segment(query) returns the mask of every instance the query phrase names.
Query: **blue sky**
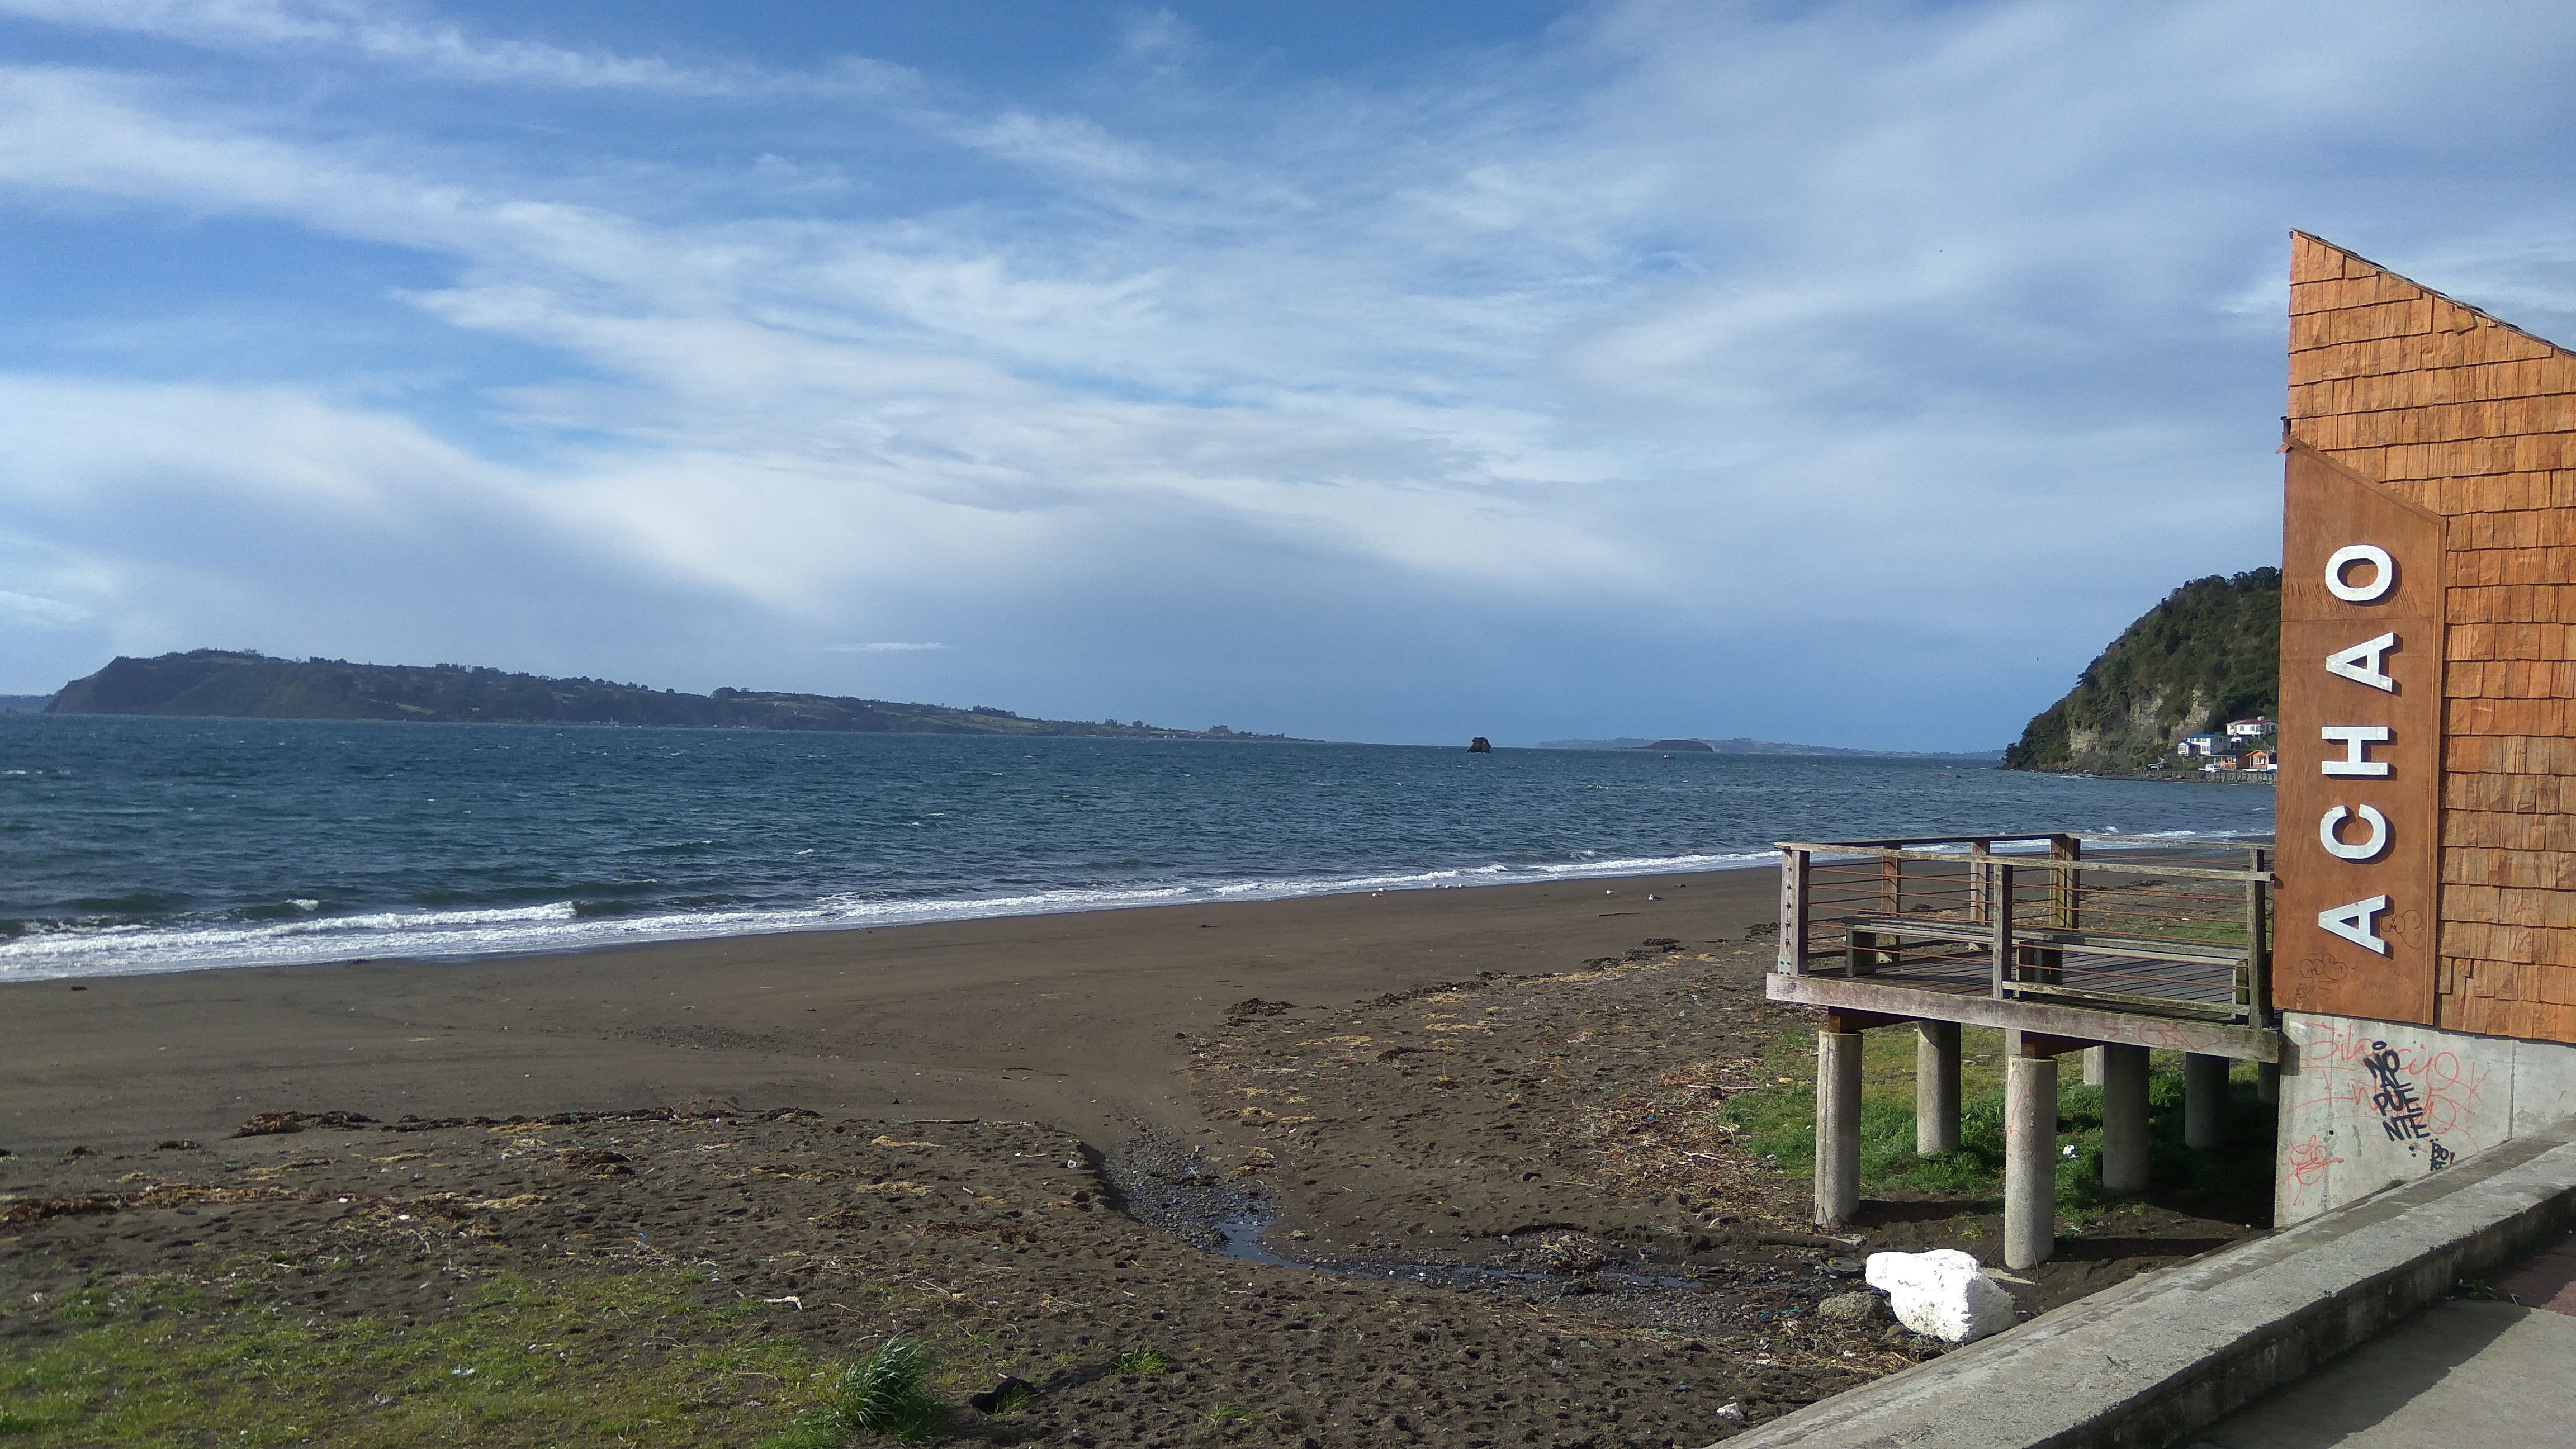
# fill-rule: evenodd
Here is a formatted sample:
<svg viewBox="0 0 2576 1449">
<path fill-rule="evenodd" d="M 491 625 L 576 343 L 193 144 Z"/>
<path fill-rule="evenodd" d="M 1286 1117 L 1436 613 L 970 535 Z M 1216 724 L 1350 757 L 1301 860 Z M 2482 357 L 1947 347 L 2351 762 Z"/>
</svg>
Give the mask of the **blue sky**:
<svg viewBox="0 0 2576 1449">
<path fill-rule="evenodd" d="M 0 0 L 0 691 L 46 691 L 111 657 L 211 645 L 392 662 L 465 662 L 681 687 L 773 687 L 1395 742 L 1690 733 L 1932 750 L 2000 746 L 2130 619 L 2183 579 L 2276 561 L 2286 231 L 2313 230 L 2548 336 L 2576 340 L 2576 12 L 2558 5 L 1375 3 L 406 4 L 359 0 Z"/>
</svg>

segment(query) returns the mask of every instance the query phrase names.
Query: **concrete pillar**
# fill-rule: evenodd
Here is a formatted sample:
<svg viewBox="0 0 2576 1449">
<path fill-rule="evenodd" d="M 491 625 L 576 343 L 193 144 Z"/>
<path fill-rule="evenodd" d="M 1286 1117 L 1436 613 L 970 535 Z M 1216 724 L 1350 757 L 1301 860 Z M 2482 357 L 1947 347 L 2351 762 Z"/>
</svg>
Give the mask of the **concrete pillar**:
<svg viewBox="0 0 2576 1449">
<path fill-rule="evenodd" d="M 1951 1022 L 1917 1021 L 1917 1153 L 1925 1156 L 1957 1150 L 1960 1139 L 1960 1085 L 1961 1053 L 1959 1024 Z"/>
<path fill-rule="evenodd" d="M 2015 1056 L 2007 1061 L 2004 1250 L 2006 1266 L 2018 1270 L 2045 1262 L 2053 1254 L 2058 1068 L 2054 1057 Z"/>
<path fill-rule="evenodd" d="M 2267 1105 L 2276 1105 L 2279 1100 L 2280 1064 L 2276 1062 L 2257 1063 L 2256 1088 L 2258 1101 Z"/>
<path fill-rule="evenodd" d="M 1818 1035 L 1816 1106 L 1815 1222 L 1829 1228 L 1847 1222 L 1857 1211 L 1859 1200 L 1859 1171 L 1862 1034 L 1820 1031 Z"/>
<path fill-rule="evenodd" d="M 2081 1056 L 2083 1085 L 2099 1088 L 2105 1085 L 2105 1048 L 2096 1047 L 2084 1051 Z"/>
<path fill-rule="evenodd" d="M 2136 1196 L 2149 1187 L 2149 1051 L 2143 1046 L 2110 1045 L 2096 1050 L 2102 1061 L 2103 1085 L 2102 1180 L 2107 1193 Z"/>
<path fill-rule="evenodd" d="M 2184 1056 L 2185 1100 L 2185 1142 L 2192 1148 L 2214 1151 L 2225 1145 L 2229 1061 L 2226 1057 L 2189 1053 Z"/>
</svg>

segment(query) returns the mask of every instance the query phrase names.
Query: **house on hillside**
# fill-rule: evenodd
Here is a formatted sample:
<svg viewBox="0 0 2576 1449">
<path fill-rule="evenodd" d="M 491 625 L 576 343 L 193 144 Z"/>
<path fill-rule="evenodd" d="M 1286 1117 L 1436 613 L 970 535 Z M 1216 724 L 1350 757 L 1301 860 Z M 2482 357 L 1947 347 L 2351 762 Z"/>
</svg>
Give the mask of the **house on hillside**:
<svg viewBox="0 0 2576 1449">
<path fill-rule="evenodd" d="M 2276 758 L 2273 752 L 2261 749 L 2246 751 L 2241 757 L 2240 769 L 2250 772 L 2273 772 L 2277 770 Z"/>
<path fill-rule="evenodd" d="M 2225 727 L 2225 733 L 2232 740 L 2261 738 L 2273 735 L 2278 727 L 2269 718 L 2255 717 L 2248 719 L 2229 721 Z"/>
<path fill-rule="evenodd" d="M 2231 772 L 2241 768 L 2241 756 L 2234 753 L 2213 754 L 2207 763 L 2200 767 L 2206 773 Z"/>
<path fill-rule="evenodd" d="M 2177 753 L 2186 757 L 2209 757 L 2217 751 L 2218 736 L 2210 733 L 2186 735 L 2180 742 Z"/>
</svg>

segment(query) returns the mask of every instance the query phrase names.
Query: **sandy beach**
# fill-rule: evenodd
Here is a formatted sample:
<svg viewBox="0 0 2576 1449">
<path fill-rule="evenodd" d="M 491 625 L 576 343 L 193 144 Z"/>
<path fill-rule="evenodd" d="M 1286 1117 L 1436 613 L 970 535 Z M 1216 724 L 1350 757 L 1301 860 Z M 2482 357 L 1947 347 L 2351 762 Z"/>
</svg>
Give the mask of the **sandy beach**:
<svg viewBox="0 0 2576 1449">
<path fill-rule="evenodd" d="M 352 1111 L 376 1117 L 536 1114 L 648 1108 L 694 1096 L 885 1117 L 1003 1117 L 1043 1121 L 1087 1138 L 1120 1139 L 1140 1120 L 1177 1127 L 1189 1121 L 1186 1035 L 1211 1030 L 1230 1003 L 1251 997 L 1338 1004 L 1475 973 L 1557 971 L 1653 937 L 1732 940 L 1776 913 L 1774 875 L 1760 870 L 1015 917 L 934 925 L 681 941 L 568 955 L 244 969 L 0 986 L 0 1148 L 48 1154 L 76 1144 L 120 1151 L 166 1137 L 220 1135 L 252 1110 Z"/>
<path fill-rule="evenodd" d="M 323 1443 L 763 1443 L 810 1411 L 840 1365 L 898 1336 L 937 1351 L 950 1437 L 1000 1443 L 1701 1445 L 1940 1351 L 1883 1319 L 1824 1314 L 1874 1247 L 1975 1246 L 1995 1232 L 1994 1203 L 1882 1202 L 1851 1238 L 1820 1238 L 1804 1223 L 1806 1184 L 1735 1141 L 1716 1106 L 1777 1080 L 1772 1058 L 1805 1018 L 1762 999 L 1776 877 L 1747 871 L 1106 912 L 449 963 L 385 962 L 15 985 L 0 992 L 0 1317 L 0 1405 L 36 1444 L 216 1442 Z M 2245 1230 L 2156 1206 L 2067 1252 L 2013 1292 L 2033 1312 Z M 1036 1392 L 1007 1414 L 966 1404 L 1009 1378 Z M 246 1377 L 212 1369 L 248 1355 L 279 1367 Z"/>
</svg>

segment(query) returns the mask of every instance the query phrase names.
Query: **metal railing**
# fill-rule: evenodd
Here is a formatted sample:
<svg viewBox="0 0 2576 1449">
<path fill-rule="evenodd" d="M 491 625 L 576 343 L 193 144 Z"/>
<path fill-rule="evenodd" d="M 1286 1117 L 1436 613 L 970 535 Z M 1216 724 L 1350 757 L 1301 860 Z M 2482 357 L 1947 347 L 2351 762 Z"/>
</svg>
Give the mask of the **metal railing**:
<svg viewBox="0 0 2576 1449">
<path fill-rule="evenodd" d="M 2272 856 L 2270 841 L 2168 843 L 2050 833 L 2026 835 L 1783 843 L 1778 970 L 1791 974 L 1839 974 L 1955 994 L 1989 993 L 1999 999 L 2055 999 L 2261 1024 L 2269 1018 Z"/>
</svg>

